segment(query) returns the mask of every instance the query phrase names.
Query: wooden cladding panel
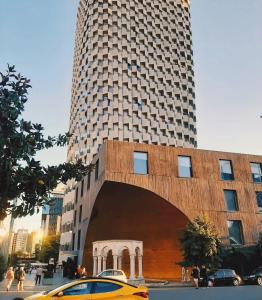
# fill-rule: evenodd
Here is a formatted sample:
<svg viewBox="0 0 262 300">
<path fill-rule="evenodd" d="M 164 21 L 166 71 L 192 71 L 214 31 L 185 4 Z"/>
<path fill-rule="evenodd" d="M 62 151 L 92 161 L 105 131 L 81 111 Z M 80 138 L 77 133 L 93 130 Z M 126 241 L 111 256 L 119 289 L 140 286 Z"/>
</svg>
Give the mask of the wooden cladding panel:
<svg viewBox="0 0 262 300">
<path fill-rule="evenodd" d="M 262 157 L 250 155 L 192 149 L 168 147 L 111 141 L 106 143 L 107 153 L 105 180 L 125 183 L 141 187 L 151 191 L 167 200 L 180 210 L 190 219 L 200 214 L 207 214 L 219 230 L 222 237 L 228 236 L 226 220 L 241 220 L 243 225 L 244 238 L 246 243 L 254 243 L 257 239 L 257 234 L 260 229 L 260 225 L 262 217 L 259 213 L 256 201 L 256 191 L 262 191 L 262 184 L 254 184 L 252 180 L 250 164 L 252 162 L 262 163 Z M 133 169 L 133 155 L 134 151 L 148 152 L 148 175 L 135 175 Z M 178 155 L 185 156 L 190 156 L 193 170 L 193 178 L 178 178 Z M 224 193 L 224 189 L 235 190 L 237 193 L 239 212 L 228 213 L 225 206 Z M 219 159 L 230 160 L 232 164 L 234 177 L 234 181 L 224 181 L 220 179 Z"/>
</svg>

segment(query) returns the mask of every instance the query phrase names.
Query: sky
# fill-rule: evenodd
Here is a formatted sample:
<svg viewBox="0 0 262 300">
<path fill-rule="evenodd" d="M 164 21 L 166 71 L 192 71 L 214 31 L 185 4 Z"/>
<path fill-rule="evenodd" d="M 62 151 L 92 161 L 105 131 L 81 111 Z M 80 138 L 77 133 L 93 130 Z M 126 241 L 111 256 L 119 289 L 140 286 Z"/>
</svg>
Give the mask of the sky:
<svg viewBox="0 0 262 300">
<path fill-rule="evenodd" d="M 262 141 L 261 137 L 262 121 L 261 93 L 262 83 L 262 0 L 191 0 L 191 7 L 196 93 L 198 144 L 199 148 L 205 149 L 257 154 L 262 154 Z M 14 64 L 19 72 L 31 79 L 32 88 L 29 95 L 29 101 L 26 107 L 25 118 L 43 124 L 47 134 L 55 135 L 67 131 L 69 126 L 69 114 L 75 26 L 78 0 L 0 0 L 0 70 L 5 70 L 7 63 Z M 45 164 L 56 164 L 62 162 L 66 159 L 66 148 L 42 152 L 38 158 Z M 40 216 L 36 216 L 16 221 L 16 227 L 28 228 L 32 230 L 40 226 Z"/>
</svg>

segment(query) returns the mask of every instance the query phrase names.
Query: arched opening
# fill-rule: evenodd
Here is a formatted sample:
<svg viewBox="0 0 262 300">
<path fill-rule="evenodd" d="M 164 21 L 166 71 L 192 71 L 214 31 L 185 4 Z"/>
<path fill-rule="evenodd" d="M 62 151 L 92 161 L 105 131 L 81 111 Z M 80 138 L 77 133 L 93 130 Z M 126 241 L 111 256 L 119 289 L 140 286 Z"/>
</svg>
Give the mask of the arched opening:
<svg viewBox="0 0 262 300">
<path fill-rule="evenodd" d="M 106 182 L 101 189 L 95 203 L 87 232 L 83 259 L 85 264 L 92 267 L 92 242 L 102 240 L 138 240 L 143 241 L 143 274 L 145 278 L 160 279 L 181 279 L 181 269 L 178 264 L 182 259 L 180 240 L 181 235 L 186 226 L 188 219 L 184 214 L 173 205 L 159 196 L 147 190 L 135 186 L 113 182 Z M 112 253 L 108 258 L 107 267 L 112 266 Z M 136 270 L 138 270 L 138 260 L 136 263 Z M 125 263 L 123 257 L 123 268 Z"/>
<path fill-rule="evenodd" d="M 128 278 L 130 277 L 130 257 L 129 250 L 126 248 L 124 248 L 121 252 L 121 256 L 122 264 L 121 269 L 124 271 Z"/>
<path fill-rule="evenodd" d="M 111 249 L 107 252 L 106 263 L 106 269 L 113 269 L 113 254 Z"/>
</svg>

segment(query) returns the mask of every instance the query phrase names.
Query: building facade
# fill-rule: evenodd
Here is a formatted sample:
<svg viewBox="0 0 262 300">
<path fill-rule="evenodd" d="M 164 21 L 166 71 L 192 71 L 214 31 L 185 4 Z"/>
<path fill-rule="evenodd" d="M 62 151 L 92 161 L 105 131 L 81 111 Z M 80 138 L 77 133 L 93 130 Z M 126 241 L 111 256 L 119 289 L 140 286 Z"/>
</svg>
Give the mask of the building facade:
<svg viewBox="0 0 262 300">
<path fill-rule="evenodd" d="M 78 9 L 73 72 L 72 93 L 70 120 L 70 132 L 72 136 L 69 143 L 68 154 L 68 161 L 74 161 L 82 157 L 84 162 L 90 163 L 102 144 L 107 140 L 115 140 L 151 144 L 190 147 L 197 147 L 193 61 L 189 0 L 134 0 L 128 1 L 111 0 L 80 0 Z"/>
<path fill-rule="evenodd" d="M 53 191 L 50 196 L 50 202 L 49 204 L 44 206 L 42 210 L 41 227 L 42 232 L 44 238 L 50 235 L 59 235 L 61 231 L 62 210 L 63 208 L 64 191 Z"/>
<path fill-rule="evenodd" d="M 14 233 L 13 240 L 12 253 L 20 252 L 23 253 L 27 253 L 27 244 L 28 236 L 29 234 L 27 229 L 18 229 L 16 233 Z"/>
<path fill-rule="evenodd" d="M 258 233 L 262 231 L 262 175 L 261 171 L 262 157 L 250 155 L 172 147 L 167 147 L 112 141 L 108 141 L 102 147 L 93 162 L 98 167 L 71 191 L 75 191 L 74 212 L 75 221 L 72 232 L 73 238 L 71 248 L 78 257 L 78 262 L 86 265 L 92 274 L 92 243 L 101 240 L 142 240 L 144 245 L 143 270 L 145 278 L 179 278 L 181 274 L 180 268 L 177 264 L 182 261 L 181 247 L 179 239 L 188 222 L 198 216 L 206 215 L 215 226 L 224 244 L 229 245 L 252 245 L 256 243 L 258 238 Z M 107 267 L 113 267 L 109 263 Z"/>
</svg>

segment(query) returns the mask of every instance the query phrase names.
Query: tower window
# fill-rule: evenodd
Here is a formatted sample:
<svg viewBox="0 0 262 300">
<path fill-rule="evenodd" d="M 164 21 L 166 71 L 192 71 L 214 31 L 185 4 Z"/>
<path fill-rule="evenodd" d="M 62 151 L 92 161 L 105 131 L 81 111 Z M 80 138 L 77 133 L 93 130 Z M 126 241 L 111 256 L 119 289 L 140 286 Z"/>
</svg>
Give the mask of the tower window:
<svg viewBox="0 0 262 300">
<path fill-rule="evenodd" d="M 144 175 L 148 174 L 148 154 L 144 152 L 134 152 L 134 173 L 136 174 L 140 174 Z"/>
</svg>

